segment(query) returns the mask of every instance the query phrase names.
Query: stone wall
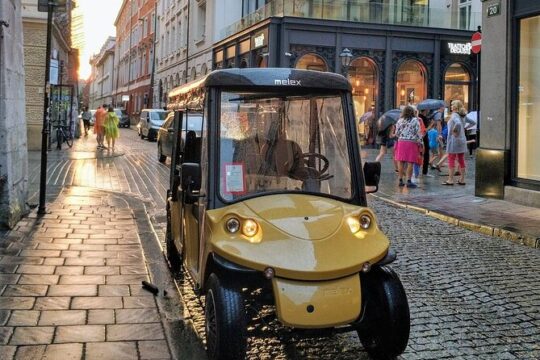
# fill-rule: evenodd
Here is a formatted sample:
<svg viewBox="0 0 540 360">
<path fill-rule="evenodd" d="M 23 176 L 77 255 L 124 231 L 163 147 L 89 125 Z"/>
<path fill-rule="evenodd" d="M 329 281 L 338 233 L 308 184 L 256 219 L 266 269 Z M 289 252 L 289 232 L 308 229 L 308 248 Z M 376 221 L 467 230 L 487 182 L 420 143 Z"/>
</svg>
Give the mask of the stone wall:
<svg viewBox="0 0 540 360">
<path fill-rule="evenodd" d="M 28 183 L 27 141 L 25 103 L 23 35 L 20 0 L 1 0 L 0 5 L 0 20 L 7 23 L 8 27 L 0 25 L 0 176 L 0 227 L 13 227 L 26 210 L 27 187 Z"/>
</svg>

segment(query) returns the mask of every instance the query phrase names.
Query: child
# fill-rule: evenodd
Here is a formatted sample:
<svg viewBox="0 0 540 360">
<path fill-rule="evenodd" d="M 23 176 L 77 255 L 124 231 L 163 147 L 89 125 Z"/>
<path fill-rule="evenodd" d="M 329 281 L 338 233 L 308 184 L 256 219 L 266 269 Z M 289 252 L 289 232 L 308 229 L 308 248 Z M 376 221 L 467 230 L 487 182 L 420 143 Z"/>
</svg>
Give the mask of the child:
<svg viewBox="0 0 540 360">
<path fill-rule="evenodd" d="M 439 155 L 439 150 L 438 133 L 437 129 L 433 126 L 428 132 L 428 138 L 431 155 L 429 162 L 430 165 L 432 169 L 433 169 L 437 168 L 432 164 L 438 159 Z"/>
</svg>

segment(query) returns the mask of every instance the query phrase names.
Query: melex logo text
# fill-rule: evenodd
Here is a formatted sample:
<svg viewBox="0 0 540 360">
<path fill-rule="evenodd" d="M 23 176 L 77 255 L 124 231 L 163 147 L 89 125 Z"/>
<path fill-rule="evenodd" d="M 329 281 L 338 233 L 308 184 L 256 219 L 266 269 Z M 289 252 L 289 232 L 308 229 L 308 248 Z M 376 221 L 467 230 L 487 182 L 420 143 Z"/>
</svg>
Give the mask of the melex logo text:
<svg viewBox="0 0 540 360">
<path fill-rule="evenodd" d="M 288 79 L 280 80 L 277 79 L 273 81 L 275 85 L 286 85 L 297 86 L 301 86 L 301 80 L 292 80 Z"/>
</svg>

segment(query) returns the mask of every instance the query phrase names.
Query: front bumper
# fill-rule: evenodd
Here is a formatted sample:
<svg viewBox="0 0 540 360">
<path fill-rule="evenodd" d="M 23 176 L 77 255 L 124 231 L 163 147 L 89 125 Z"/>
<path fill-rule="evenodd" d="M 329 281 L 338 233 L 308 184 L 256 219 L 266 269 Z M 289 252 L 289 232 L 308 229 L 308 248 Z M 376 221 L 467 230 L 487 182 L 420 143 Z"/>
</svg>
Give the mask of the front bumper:
<svg viewBox="0 0 540 360">
<path fill-rule="evenodd" d="M 310 282 L 304 281 L 298 281 L 274 278 L 272 282 L 277 318 L 285 325 L 297 328 L 325 328 L 348 324 L 353 322 L 360 316 L 361 306 L 361 297 L 360 278 L 358 273 L 344 278 L 334 280 Z"/>
</svg>

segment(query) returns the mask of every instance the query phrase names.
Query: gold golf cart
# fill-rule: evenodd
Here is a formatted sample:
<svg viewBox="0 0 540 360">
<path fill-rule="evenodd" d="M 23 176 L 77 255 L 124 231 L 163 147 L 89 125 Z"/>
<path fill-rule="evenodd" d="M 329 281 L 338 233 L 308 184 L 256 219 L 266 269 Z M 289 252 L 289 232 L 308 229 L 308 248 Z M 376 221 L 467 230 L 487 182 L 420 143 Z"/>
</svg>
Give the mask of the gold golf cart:
<svg viewBox="0 0 540 360">
<path fill-rule="evenodd" d="M 363 345 L 374 358 L 396 357 L 405 350 L 408 341 L 410 321 L 406 294 L 398 277 L 387 265 L 395 259 L 386 236 L 379 229 L 374 215 L 366 203 L 366 188 L 376 191 L 380 174 L 380 163 L 366 163 L 362 169 L 355 125 L 350 85 L 344 77 L 331 73 L 279 68 L 275 69 L 232 69 L 215 71 L 200 80 L 173 90 L 169 95 L 169 109 L 175 111 L 173 154 L 171 164 L 171 181 L 167 204 L 167 255 L 173 271 L 188 271 L 198 292 L 205 295 L 207 352 L 210 359 L 239 359 L 245 356 L 248 318 L 245 303 L 255 300 L 275 307 L 275 315 L 283 325 L 295 329 L 357 331 Z M 183 124 L 194 113 L 203 118 L 199 129 Z"/>
</svg>

